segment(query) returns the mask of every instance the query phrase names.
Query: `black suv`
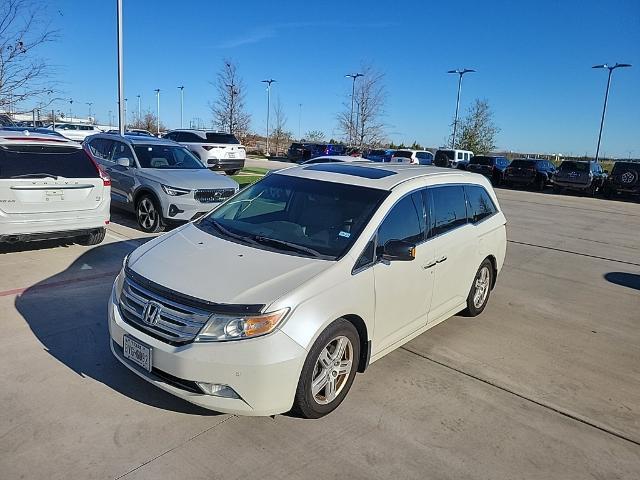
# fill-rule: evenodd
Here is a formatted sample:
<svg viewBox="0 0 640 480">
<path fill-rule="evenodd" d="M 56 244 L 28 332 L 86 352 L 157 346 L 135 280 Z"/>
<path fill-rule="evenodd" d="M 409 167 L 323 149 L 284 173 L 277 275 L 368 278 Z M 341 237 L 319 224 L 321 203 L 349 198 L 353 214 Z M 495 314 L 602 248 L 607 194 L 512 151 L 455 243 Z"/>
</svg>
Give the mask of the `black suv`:
<svg viewBox="0 0 640 480">
<path fill-rule="evenodd" d="M 609 198 L 621 194 L 640 194 L 640 162 L 625 162 L 619 161 L 614 164 L 611 174 L 607 179 L 604 185 L 603 191 L 606 197 Z"/>
<path fill-rule="evenodd" d="M 477 155 L 472 157 L 465 169 L 471 172 L 479 173 L 489 178 L 494 186 L 503 184 L 505 171 L 509 165 L 509 161 L 506 157 L 500 156 L 493 156 Z"/>
<path fill-rule="evenodd" d="M 504 180 L 506 185 L 511 186 L 516 186 L 533 187 L 540 191 L 544 190 L 547 185 L 551 183 L 552 176 L 556 171 L 555 165 L 550 161 L 538 159 L 515 159 L 510 164 L 505 171 Z"/>
<path fill-rule="evenodd" d="M 299 163 L 325 154 L 327 146 L 326 144 L 310 143 L 292 143 L 288 150 L 287 155 L 288 160 Z"/>
<path fill-rule="evenodd" d="M 568 160 L 562 162 L 560 166 L 554 174 L 552 178 L 554 192 L 558 193 L 565 189 L 586 192 L 591 195 L 595 195 L 598 190 L 602 188 L 607 178 L 607 172 L 603 169 L 599 162 L 591 161 L 574 161 Z"/>
</svg>

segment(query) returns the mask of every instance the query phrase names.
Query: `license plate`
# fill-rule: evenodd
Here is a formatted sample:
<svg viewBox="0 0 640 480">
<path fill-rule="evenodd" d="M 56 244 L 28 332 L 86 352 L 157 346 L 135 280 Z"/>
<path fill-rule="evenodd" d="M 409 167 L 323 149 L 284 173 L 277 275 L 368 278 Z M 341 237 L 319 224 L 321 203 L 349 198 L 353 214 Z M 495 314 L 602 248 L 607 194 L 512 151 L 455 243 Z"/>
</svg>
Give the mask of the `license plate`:
<svg viewBox="0 0 640 480">
<path fill-rule="evenodd" d="M 228 154 L 228 158 L 235 158 L 235 153 L 231 152 L 229 153 Z"/>
<path fill-rule="evenodd" d="M 45 190 L 44 195 L 44 200 L 47 201 L 59 201 L 64 200 L 64 192 L 62 189 L 58 189 L 52 190 L 54 189 L 50 190 Z"/>
<path fill-rule="evenodd" d="M 130 360 L 150 372 L 152 369 L 152 348 L 140 342 L 129 336 L 125 335 L 123 339 L 123 347 L 124 357 Z"/>
</svg>

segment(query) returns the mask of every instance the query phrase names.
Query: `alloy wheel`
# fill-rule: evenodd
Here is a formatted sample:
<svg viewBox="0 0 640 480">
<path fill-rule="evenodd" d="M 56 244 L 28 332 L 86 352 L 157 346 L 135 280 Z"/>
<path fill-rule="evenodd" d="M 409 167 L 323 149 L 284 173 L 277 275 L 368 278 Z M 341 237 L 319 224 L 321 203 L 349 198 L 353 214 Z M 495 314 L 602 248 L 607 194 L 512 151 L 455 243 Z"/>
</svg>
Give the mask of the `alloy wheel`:
<svg viewBox="0 0 640 480">
<path fill-rule="evenodd" d="M 480 271 L 477 276 L 475 282 L 475 291 L 473 299 L 473 303 L 475 308 L 481 308 L 487 298 L 490 288 L 490 272 L 488 267 L 484 266 Z"/>
<path fill-rule="evenodd" d="M 154 206 L 152 201 L 148 198 L 143 198 L 140 202 L 138 206 L 138 220 L 140 225 L 146 230 L 152 229 L 156 222 L 158 214 Z"/>
<path fill-rule="evenodd" d="M 316 362 L 312 375 L 311 392 L 314 399 L 318 404 L 325 405 L 331 403 L 341 392 L 347 383 L 352 367 L 354 359 L 354 349 L 350 340 L 345 336 L 338 336 L 329 342 L 321 351 Z"/>
</svg>

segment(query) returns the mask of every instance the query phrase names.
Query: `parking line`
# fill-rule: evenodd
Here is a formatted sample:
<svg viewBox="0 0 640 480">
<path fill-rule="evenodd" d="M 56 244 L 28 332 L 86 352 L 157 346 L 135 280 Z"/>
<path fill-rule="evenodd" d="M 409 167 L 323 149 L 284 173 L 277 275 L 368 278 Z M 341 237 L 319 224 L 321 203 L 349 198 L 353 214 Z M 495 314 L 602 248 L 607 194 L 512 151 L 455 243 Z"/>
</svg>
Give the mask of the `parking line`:
<svg viewBox="0 0 640 480">
<path fill-rule="evenodd" d="M 69 279 L 34 285 L 29 287 L 0 291 L 0 297 L 16 295 L 19 295 L 28 290 L 32 291 L 47 290 L 47 289 L 63 287 L 69 285 L 103 278 L 114 277 L 118 274 L 120 270 L 114 270 L 116 271 L 111 271 L 78 277 L 69 278 Z"/>
</svg>

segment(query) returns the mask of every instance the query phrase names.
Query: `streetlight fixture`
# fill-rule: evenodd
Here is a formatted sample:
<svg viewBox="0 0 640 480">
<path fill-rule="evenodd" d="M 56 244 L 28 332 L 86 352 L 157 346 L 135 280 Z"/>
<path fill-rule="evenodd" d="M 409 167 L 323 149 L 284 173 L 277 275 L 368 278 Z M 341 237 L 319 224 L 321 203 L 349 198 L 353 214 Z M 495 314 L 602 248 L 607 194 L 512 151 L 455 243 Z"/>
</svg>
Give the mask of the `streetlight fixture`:
<svg viewBox="0 0 640 480">
<path fill-rule="evenodd" d="M 451 74 L 455 74 L 459 75 L 457 94 L 456 106 L 452 138 L 451 143 L 451 148 L 455 148 L 455 142 L 457 130 L 459 106 L 462 81 L 463 74 L 475 72 L 475 70 L 466 68 L 461 69 L 451 70 L 446 73 Z"/>
<path fill-rule="evenodd" d="M 618 68 L 631 67 L 631 64 L 624 64 L 616 63 L 615 65 L 611 66 L 607 64 L 594 65 L 592 68 L 604 69 L 608 69 L 608 79 L 605 93 L 604 102 L 598 137 L 596 153 L 594 162 L 597 162 L 599 157 L 599 153 L 601 142 L 601 138 L 606 111 L 611 80 L 611 77 L 614 70 Z"/>
<path fill-rule="evenodd" d="M 266 132 L 266 156 L 270 156 L 269 143 L 269 131 L 270 109 L 270 92 L 272 83 L 277 81 L 273 79 L 269 79 L 260 81 L 267 84 L 267 109 Z"/>
<path fill-rule="evenodd" d="M 230 83 L 232 84 L 226 84 L 226 85 L 230 90 L 231 99 L 230 106 L 229 130 L 229 134 L 233 134 L 233 125 L 234 103 L 234 99 L 235 95 L 238 95 L 239 93 L 235 88 L 236 84 Z"/>
<path fill-rule="evenodd" d="M 351 107 L 350 115 L 349 130 L 349 144 L 351 145 L 353 141 L 353 113 L 354 109 L 355 87 L 355 82 L 357 78 L 364 76 L 364 74 L 360 73 L 356 73 L 354 74 L 348 74 L 344 76 L 347 78 L 351 78 L 353 82 L 352 83 Z"/>
<path fill-rule="evenodd" d="M 176 87 L 180 90 L 180 101 L 181 99 L 180 108 L 180 128 L 183 128 L 183 115 L 184 95 L 184 86 L 180 86 Z"/>
<path fill-rule="evenodd" d="M 156 93 L 157 101 L 157 134 L 160 134 L 160 89 L 155 89 L 154 92 Z"/>
<path fill-rule="evenodd" d="M 124 88 L 123 65 L 123 33 L 122 29 L 123 17 L 123 13 L 122 0 L 117 0 L 117 53 L 118 75 L 118 126 L 119 134 L 123 137 L 125 129 L 125 123 Z"/>
</svg>

